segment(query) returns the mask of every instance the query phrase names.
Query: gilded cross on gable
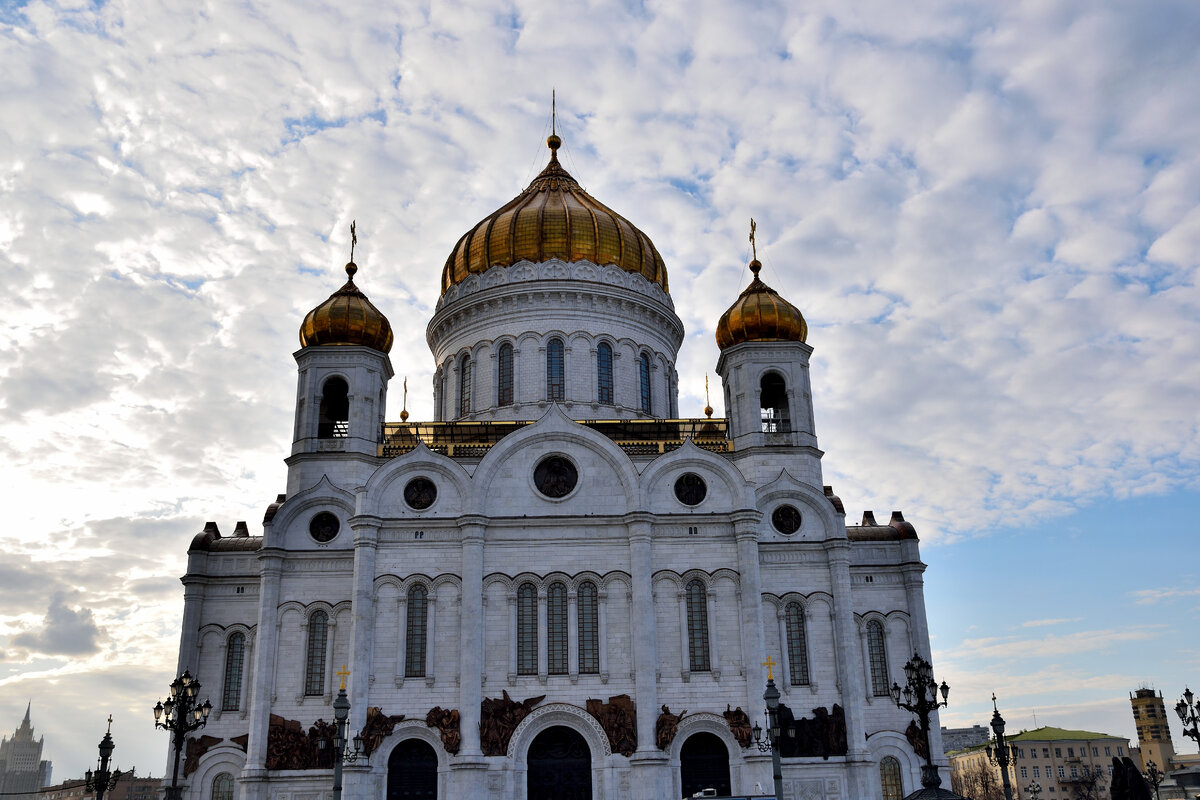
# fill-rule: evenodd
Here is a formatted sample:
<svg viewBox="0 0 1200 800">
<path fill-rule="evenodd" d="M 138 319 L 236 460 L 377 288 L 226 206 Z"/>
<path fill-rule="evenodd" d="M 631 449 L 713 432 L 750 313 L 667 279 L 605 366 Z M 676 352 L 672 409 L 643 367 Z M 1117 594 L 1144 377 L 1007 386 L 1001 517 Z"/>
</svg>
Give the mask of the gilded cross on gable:
<svg viewBox="0 0 1200 800">
<path fill-rule="evenodd" d="M 762 662 L 762 666 L 768 667 L 768 680 L 773 680 L 773 666 L 777 665 L 777 661 L 775 663 L 769 654 L 766 661 Z"/>
<path fill-rule="evenodd" d="M 341 679 L 340 686 L 340 690 L 343 691 L 346 689 L 346 678 L 351 674 L 347 669 L 346 665 L 342 665 L 341 669 L 334 674 L 338 675 Z"/>
</svg>

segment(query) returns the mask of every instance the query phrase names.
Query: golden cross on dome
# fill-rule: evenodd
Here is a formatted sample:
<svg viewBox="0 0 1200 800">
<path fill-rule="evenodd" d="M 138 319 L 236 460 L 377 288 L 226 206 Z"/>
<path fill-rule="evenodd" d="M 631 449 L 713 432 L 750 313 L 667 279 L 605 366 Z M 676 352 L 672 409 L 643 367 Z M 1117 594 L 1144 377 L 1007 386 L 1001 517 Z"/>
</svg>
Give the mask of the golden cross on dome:
<svg viewBox="0 0 1200 800">
<path fill-rule="evenodd" d="M 775 663 L 769 654 L 766 661 L 762 662 L 762 666 L 768 667 L 768 680 L 773 680 L 773 672 L 772 668 L 778 663 L 776 661 Z"/>
<path fill-rule="evenodd" d="M 342 665 L 342 669 L 334 673 L 341 678 L 340 689 L 343 692 L 346 688 L 346 679 L 351 673 L 347 669 L 346 665 Z"/>
<path fill-rule="evenodd" d="M 350 226 L 351 238 L 351 246 L 350 261 L 353 262 L 354 258 L 354 249 L 357 243 L 356 230 L 356 221 L 352 221 Z"/>
<path fill-rule="evenodd" d="M 757 261 L 755 232 L 756 232 L 756 221 L 751 217 L 750 224 L 750 231 L 749 240 L 752 247 L 752 259 Z"/>
</svg>

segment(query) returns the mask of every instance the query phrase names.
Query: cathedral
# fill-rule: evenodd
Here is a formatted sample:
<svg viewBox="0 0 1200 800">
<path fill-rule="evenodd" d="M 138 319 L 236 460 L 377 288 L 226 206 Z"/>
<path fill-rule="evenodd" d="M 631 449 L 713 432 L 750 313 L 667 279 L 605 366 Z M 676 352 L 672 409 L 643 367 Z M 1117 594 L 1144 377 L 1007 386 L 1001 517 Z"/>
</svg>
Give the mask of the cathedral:
<svg viewBox="0 0 1200 800">
<path fill-rule="evenodd" d="M 186 800 L 327 800 L 332 797 L 332 703 L 344 682 L 357 757 L 344 765 L 345 796 L 364 799 L 669 800 L 712 789 L 719 796 L 772 795 L 772 756 L 757 738 L 769 674 L 781 692 L 783 800 L 896 800 L 919 788 L 924 744 L 888 691 L 912 653 L 930 654 L 916 529 L 898 512 L 848 525 L 842 501 L 823 481 L 811 390 L 809 330 L 801 311 L 760 279 L 758 258 L 749 263 L 752 279 L 715 326 L 726 417 L 680 418 L 676 359 L 685 331 L 674 310 L 665 262 L 646 233 L 586 192 L 558 162 L 559 136 L 550 135 L 548 164 L 523 192 L 462 234 L 444 263 L 440 298 L 425 335 L 435 361 L 433 422 L 386 421 L 394 329 L 362 291 L 352 251 L 345 284 L 306 315 L 299 329 L 298 386 L 286 488 L 266 510 L 261 536 L 240 521 L 228 535 L 210 521 L 189 546 L 179 667 L 200 679 L 213 707 L 208 723 L 187 742 Z M 932 746 L 941 760 L 937 720 Z"/>
</svg>

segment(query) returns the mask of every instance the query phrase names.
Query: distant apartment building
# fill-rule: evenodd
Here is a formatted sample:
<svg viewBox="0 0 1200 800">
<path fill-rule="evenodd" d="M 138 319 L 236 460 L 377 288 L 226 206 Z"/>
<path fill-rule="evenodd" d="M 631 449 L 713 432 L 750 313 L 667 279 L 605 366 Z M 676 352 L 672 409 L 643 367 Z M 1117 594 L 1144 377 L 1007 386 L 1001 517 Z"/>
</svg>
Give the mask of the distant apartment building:
<svg viewBox="0 0 1200 800">
<path fill-rule="evenodd" d="M 11 738 L 0 738 L 0 795 L 5 800 L 36 800 L 39 791 L 50 779 L 52 766 L 50 762 L 41 759 L 44 738 L 35 738 L 30 715 L 30 705 L 27 705 L 25 717 Z"/>
<path fill-rule="evenodd" d="M 113 789 L 106 793 L 106 800 L 157 800 L 163 779 L 159 778 L 141 777 L 134 775 L 125 775 L 118 780 Z M 87 790 L 84 779 L 74 779 L 44 788 L 37 794 L 38 800 L 92 800 L 96 792 Z"/>
<path fill-rule="evenodd" d="M 1098 796 L 1106 796 L 1112 771 L 1112 758 L 1131 755 L 1129 739 L 1096 732 L 1047 727 L 1005 737 L 1015 747 L 1015 758 L 1009 768 L 1014 798 L 1029 798 L 1027 788 L 1035 781 L 1041 788 L 1041 800 L 1066 799 L 1076 797 L 1076 788 L 1094 780 L 1105 787 Z M 947 754 L 950 762 L 952 783 L 959 793 L 973 797 L 990 793 L 985 787 L 1001 786 L 1000 768 L 988 756 L 986 743 Z"/>
<path fill-rule="evenodd" d="M 1139 744 L 1140 765 L 1143 771 L 1152 760 L 1164 772 L 1168 771 L 1176 760 L 1166 709 L 1161 693 L 1149 688 L 1142 688 L 1129 695 Z"/>
<path fill-rule="evenodd" d="M 977 724 L 970 727 L 953 728 L 941 727 L 941 732 L 944 751 L 948 752 L 966 749 L 978 745 L 985 744 L 991 736 L 990 728 Z"/>
</svg>

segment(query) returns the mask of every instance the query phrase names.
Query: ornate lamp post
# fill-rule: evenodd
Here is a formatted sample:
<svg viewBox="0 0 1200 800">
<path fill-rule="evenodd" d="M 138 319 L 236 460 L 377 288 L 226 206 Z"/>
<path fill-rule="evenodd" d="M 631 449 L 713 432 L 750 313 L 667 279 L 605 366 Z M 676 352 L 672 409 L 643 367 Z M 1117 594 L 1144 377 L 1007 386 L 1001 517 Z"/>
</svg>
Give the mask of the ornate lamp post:
<svg viewBox="0 0 1200 800">
<path fill-rule="evenodd" d="M 1040 783 L 1035 780 L 1025 787 L 1025 791 L 1031 800 L 1039 800 L 1042 789 Z"/>
<path fill-rule="evenodd" d="M 1165 774 L 1161 772 L 1157 765 L 1154 761 L 1149 761 L 1144 776 L 1147 781 L 1154 789 L 1156 800 L 1159 798 L 1159 787 L 1165 778 Z"/>
<path fill-rule="evenodd" d="M 993 692 L 994 715 L 991 722 L 991 726 L 995 735 L 995 748 L 990 743 L 986 749 L 989 760 L 999 765 L 1001 771 L 1003 788 L 1006 800 L 1013 800 L 1008 768 L 1011 761 L 1015 759 L 1015 748 L 1007 744 L 1004 736 L 1005 722 L 999 712 L 996 703 L 996 697 Z"/>
<path fill-rule="evenodd" d="M 892 698 L 898 707 L 916 714 L 925 746 L 926 763 L 922 768 L 922 785 L 928 789 L 935 789 L 942 784 L 937 768 L 933 763 L 929 737 L 931 713 L 948 704 L 948 695 L 950 687 L 943 681 L 940 687 L 933 676 L 931 664 L 915 652 L 913 657 L 905 664 L 906 685 L 903 689 L 895 682 L 891 689 Z M 940 691 L 941 701 L 937 700 Z"/>
<path fill-rule="evenodd" d="M 755 744 L 761 752 L 771 752 L 773 770 L 774 794 L 777 799 L 783 798 L 780 754 L 781 732 L 778 712 L 780 693 L 774 683 L 772 670 L 776 662 L 769 656 L 762 666 L 768 667 L 768 680 L 763 697 L 766 704 L 766 714 L 768 727 L 766 742 L 762 740 L 762 728 L 757 724 L 752 728 Z"/>
<path fill-rule="evenodd" d="M 112 790 L 122 775 L 121 770 L 109 771 L 110 758 L 115 748 L 111 735 L 112 715 L 108 716 L 108 728 L 99 745 L 99 753 L 98 766 L 95 772 L 89 769 L 85 774 L 85 789 L 90 792 L 95 791 L 96 800 L 104 800 L 105 793 Z"/>
<path fill-rule="evenodd" d="M 346 694 L 346 678 L 350 674 L 344 665 L 336 674 L 341 678 L 339 693 L 333 702 L 335 725 L 333 764 L 334 775 L 333 796 L 334 800 L 341 800 L 343 763 L 355 763 L 362 750 L 362 735 L 356 735 L 353 740 L 353 751 L 347 747 L 346 728 L 351 705 Z M 322 739 L 318 743 L 319 749 L 324 749 L 326 740 Z"/>
<path fill-rule="evenodd" d="M 1185 687 L 1185 691 L 1181 700 L 1176 704 L 1175 709 L 1183 726 L 1183 734 L 1200 745 L 1200 700 L 1196 700 L 1189 688 Z"/>
<path fill-rule="evenodd" d="M 187 734 L 206 725 L 207 720 L 212 707 L 207 698 L 202 705 L 195 701 L 202 685 L 186 670 L 170 684 L 170 694 L 166 700 L 158 702 L 154 708 L 155 727 L 170 731 L 172 736 L 173 756 L 173 767 L 171 784 L 165 791 L 165 800 L 180 800 L 182 791 L 178 784 L 179 762 Z"/>
</svg>

